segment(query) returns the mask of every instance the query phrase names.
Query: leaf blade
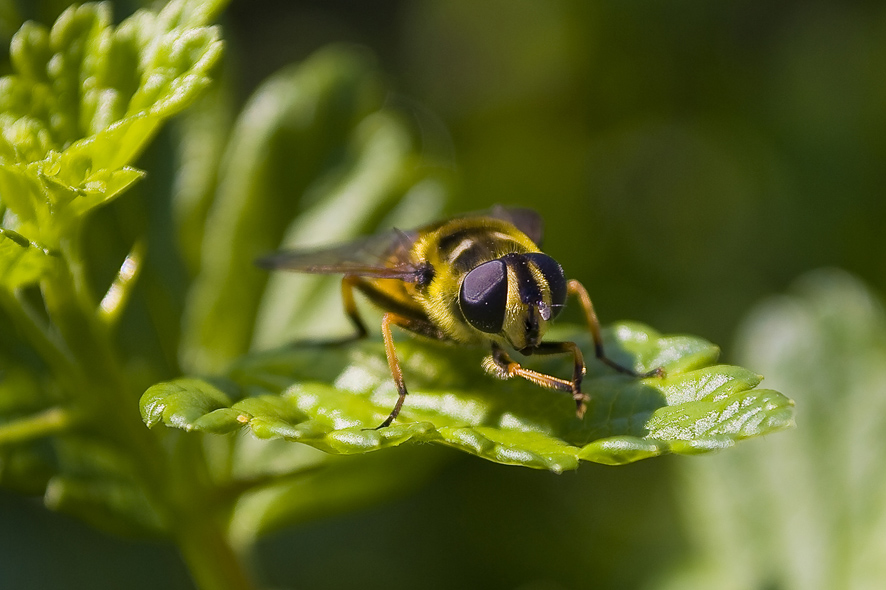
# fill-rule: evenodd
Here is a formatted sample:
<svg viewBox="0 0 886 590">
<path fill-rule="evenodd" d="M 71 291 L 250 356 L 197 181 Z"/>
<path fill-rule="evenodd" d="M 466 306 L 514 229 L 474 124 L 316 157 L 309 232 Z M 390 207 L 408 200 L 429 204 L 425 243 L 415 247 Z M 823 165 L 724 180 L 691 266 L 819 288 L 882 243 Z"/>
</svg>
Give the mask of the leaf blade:
<svg viewBox="0 0 886 590">
<path fill-rule="evenodd" d="M 184 396 L 173 416 L 189 415 L 188 422 L 177 422 L 165 414 L 149 423 L 221 433 L 245 427 L 261 438 L 284 438 L 338 454 L 364 453 L 412 442 L 444 444 L 495 462 L 560 472 L 577 468 L 581 461 L 622 464 L 667 453 L 698 454 L 728 447 L 743 439 L 793 426 L 793 403 L 778 392 L 756 389 L 761 377 L 743 368 L 721 365 L 697 366 L 716 357 L 716 347 L 698 338 L 664 337 L 638 324 L 622 324 L 606 332 L 609 351 L 638 358 L 671 358 L 667 378 L 630 379 L 593 364 L 585 383 L 593 402 L 583 422 L 575 417 L 572 399 L 519 381 L 499 382 L 482 373 L 478 352 L 416 341 L 398 342 L 398 353 L 411 392 L 399 420 L 382 430 L 366 430 L 386 417 L 397 396 L 388 372 L 381 343 L 372 341 L 347 346 L 293 347 L 245 357 L 227 374 L 236 391 L 231 405 L 200 413 L 219 399 L 208 382 L 187 381 L 196 390 L 206 389 L 202 402 Z M 569 372 L 565 359 L 540 359 L 540 369 L 555 374 Z M 172 390 L 180 383 L 175 381 L 148 389 L 141 404 L 161 390 Z M 580 332 L 567 332 L 588 347 L 588 338 Z"/>
<path fill-rule="evenodd" d="M 57 261 L 46 249 L 11 230 L 0 228 L 0 286 L 11 291 L 36 283 L 45 275 L 51 272 Z"/>
</svg>

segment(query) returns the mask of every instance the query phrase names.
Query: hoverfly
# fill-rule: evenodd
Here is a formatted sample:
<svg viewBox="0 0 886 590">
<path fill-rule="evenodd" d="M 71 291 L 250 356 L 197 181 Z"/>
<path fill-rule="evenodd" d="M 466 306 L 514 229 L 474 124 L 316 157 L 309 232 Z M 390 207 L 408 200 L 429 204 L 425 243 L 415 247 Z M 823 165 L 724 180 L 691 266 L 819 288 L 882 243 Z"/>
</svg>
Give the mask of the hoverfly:
<svg viewBox="0 0 886 590">
<path fill-rule="evenodd" d="M 284 251 L 256 260 L 259 267 L 308 273 L 344 275 L 341 286 L 344 309 L 360 338 L 369 334 L 355 304 L 354 289 L 360 292 L 384 312 L 381 325 L 387 359 L 399 396 L 389 415 L 376 429 L 387 427 L 398 417 L 408 392 L 393 343 L 392 326 L 433 339 L 468 345 L 491 345 L 491 355 L 484 360 L 484 368 L 499 379 L 522 378 L 542 387 L 571 394 L 579 418 L 583 417 L 589 397 L 580 390 L 586 367 L 580 349 L 574 342 L 547 342 L 542 340 L 549 323 L 560 314 L 568 295 L 576 296 L 583 309 L 594 344 L 596 358 L 618 372 L 639 378 L 665 374 L 661 368 L 643 374 L 612 361 L 604 352 L 599 322 L 586 289 L 576 279 L 567 280 L 560 264 L 540 250 L 543 226 L 540 216 L 530 209 L 495 207 L 488 211 L 437 222 L 411 231 L 394 230 L 339 245 L 303 250 Z M 572 379 L 564 379 L 522 367 L 505 352 L 508 347 L 524 355 L 573 354 L 574 361 Z"/>
</svg>

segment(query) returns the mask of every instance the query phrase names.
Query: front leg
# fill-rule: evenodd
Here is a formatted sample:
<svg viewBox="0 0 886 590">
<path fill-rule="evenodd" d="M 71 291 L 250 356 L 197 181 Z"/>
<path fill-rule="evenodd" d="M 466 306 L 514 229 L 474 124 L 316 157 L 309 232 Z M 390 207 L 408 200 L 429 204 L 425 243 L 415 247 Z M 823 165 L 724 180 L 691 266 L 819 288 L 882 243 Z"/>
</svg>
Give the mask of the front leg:
<svg viewBox="0 0 886 590">
<path fill-rule="evenodd" d="M 567 294 L 576 296 L 583 309 L 589 329 L 591 333 L 595 349 L 595 355 L 597 359 L 619 372 L 640 378 L 645 378 L 654 376 L 665 377 L 665 370 L 661 367 L 645 373 L 640 373 L 631 368 L 622 366 L 605 355 L 600 325 L 592 303 L 587 291 L 579 281 L 573 279 L 567 282 Z"/>
<path fill-rule="evenodd" d="M 516 376 L 527 380 L 541 387 L 571 394 L 576 404 L 576 413 L 579 418 L 583 417 L 589 397 L 581 391 L 581 382 L 585 372 L 585 368 L 581 352 L 578 346 L 571 342 L 547 342 L 539 345 L 534 352 L 540 354 L 573 353 L 575 362 L 572 382 L 540 372 L 525 368 L 515 361 L 497 344 L 493 343 L 491 357 L 487 357 L 492 363 L 485 363 L 486 369 L 501 379 L 508 379 Z"/>
</svg>

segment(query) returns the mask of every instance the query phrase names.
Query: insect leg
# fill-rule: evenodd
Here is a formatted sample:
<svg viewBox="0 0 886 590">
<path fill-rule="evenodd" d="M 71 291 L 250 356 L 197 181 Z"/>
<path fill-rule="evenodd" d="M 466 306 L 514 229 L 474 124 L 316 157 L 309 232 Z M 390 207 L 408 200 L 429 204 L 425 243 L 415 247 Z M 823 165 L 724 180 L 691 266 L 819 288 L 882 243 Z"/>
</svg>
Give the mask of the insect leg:
<svg viewBox="0 0 886 590">
<path fill-rule="evenodd" d="M 573 353 L 575 359 L 574 372 L 572 381 L 562 379 L 523 367 L 511 358 L 501 347 L 493 343 L 491 359 L 497 376 L 506 379 L 516 376 L 527 380 L 541 387 L 571 394 L 576 404 L 576 414 L 580 418 L 585 414 L 586 404 L 589 399 L 587 395 L 581 392 L 580 386 L 585 369 L 581 352 L 577 345 L 571 342 L 551 342 L 541 344 L 533 353 L 538 354 Z"/>
<path fill-rule="evenodd" d="M 446 335 L 428 321 L 406 317 L 390 312 L 383 314 L 382 325 L 382 331 L 387 359 L 399 396 L 395 406 L 385 420 L 375 430 L 387 427 L 397 418 L 403 405 L 407 391 L 394 345 L 391 329 L 391 325 L 395 325 L 404 329 L 433 339 L 446 340 Z"/>
<path fill-rule="evenodd" d="M 402 319 L 398 324 L 408 330 L 419 333 L 434 339 L 446 339 L 445 335 L 426 320 L 422 315 L 421 311 L 408 306 L 400 299 L 361 276 L 347 275 L 342 279 L 342 301 L 346 313 L 357 331 L 355 338 L 361 338 L 367 335 L 368 331 L 359 314 L 354 295 L 354 290 L 358 291 L 368 298 L 371 302 L 381 309 L 391 311 Z"/>
<path fill-rule="evenodd" d="M 360 277 L 347 275 L 342 278 L 341 292 L 344 309 L 350 320 L 357 331 L 354 339 L 360 339 L 364 338 L 369 334 L 359 314 L 354 297 L 353 292 L 355 287 L 359 287 L 362 280 Z"/>
<path fill-rule="evenodd" d="M 587 291 L 579 281 L 573 279 L 567 282 L 567 293 L 577 297 L 584 311 L 589 329 L 593 339 L 595 350 L 595 355 L 597 359 L 619 372 L 642 378 L 654 376 L 664 377 L 665 373 L 661 367 L 645 373 L 640 373 L 630 368 L 622 366 L 606 356 L 603 345 L 600 325 L 592 303 Z"/>
<path fill-rule="evenodd" d="M 408 322 L 407 319 L 389 312 L 383 315 L 382 324 L 382 331 L 387 359 L 399 396 L 395 405 L 389 415 L 375 430 L 388 427 L 399 414 L 408 392 L 406 388 L 402 373 L 396 353 L 390 327 L 392 323 L 396 325 L 401 325 Z"/>
</svg>

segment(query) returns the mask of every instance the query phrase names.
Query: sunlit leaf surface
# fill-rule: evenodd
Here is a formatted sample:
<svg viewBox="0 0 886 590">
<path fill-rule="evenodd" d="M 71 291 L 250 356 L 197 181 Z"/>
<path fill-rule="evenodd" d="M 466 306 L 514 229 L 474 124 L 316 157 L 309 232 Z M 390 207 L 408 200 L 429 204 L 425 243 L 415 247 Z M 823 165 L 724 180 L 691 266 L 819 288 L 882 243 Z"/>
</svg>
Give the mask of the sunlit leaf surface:
<svg viewBox="0 0 886 590">
<path fill-rule="evenodd" d="M 213 381 L 189 378 L 156 385 L 145 393 L 141 402 L 145 423 L 221 434 L 248 427 L 258 438 L 283 438 L 341 454 L 362 453 L 411 442 L 439 442 L 493 461 L 561 472 L 576 468 L 581 460 L 617 465 L 667 453 L 697 454 L 727 447 L 742 439 L 786 428 L 793 424 L 793 403 L 778 392 L 756 388 L 762 378 L 741 367 L 714 365 L 719 349 L 702 339 L 683 336 L 664 337 L 638 324 L 619 324 L 608 333 L 607 346 L 611 356 L 644 371 L 663 365 L 667 378 L 633 379 L 591 362 L 583 388 L 593 399 L 583 420 L 576 418 L 572 398 L 517 380 L 501 382 L 483 373 L 480 363 L 485 351 L 452 347 L 400 337 L 397 348 L 410 392 L 400 418 L 389 428 L 373 431 L 393 407 L 397 396 L 379 340 L 337 345 L 304 344 L 246 357 L 234 365 L 225 378 Z M 558 375 L 569 374 L 569 359 L 527 359 L 527 365 Z M 577 338 L 591 359 L 588 337 L 575 329 L 559 336 Z"/>
<path fill-rule="evenodd" d="M 141 10 L 114 27 L 110 3 L 91 3 L 67 8 L 50 29 L 32 21 L 26 22 L 11 40 L 10 55 L 14 73 L 0 78 L 0 203 L 16 215 L 11 229 L 49 246 L 55 246 L 68 226 L 91 210 L 114 199 L 144 175 L 131 166 L 166 119 L 186 108 L 206 87 L 223 48 L 217 27 L 205 26 L 205 18 L 220 6 L 219 2 L 200 4 L 176 0 L 157 13 Z"/>
<path fill-rule="evenodd" d="M 54 261 L 47 251 L 36 244 L 32 243 L 16 232 L 0 228 L 0 284 L 9 289 L 15 289 L 38 281 L 51 267 Z"/>
</svg>

